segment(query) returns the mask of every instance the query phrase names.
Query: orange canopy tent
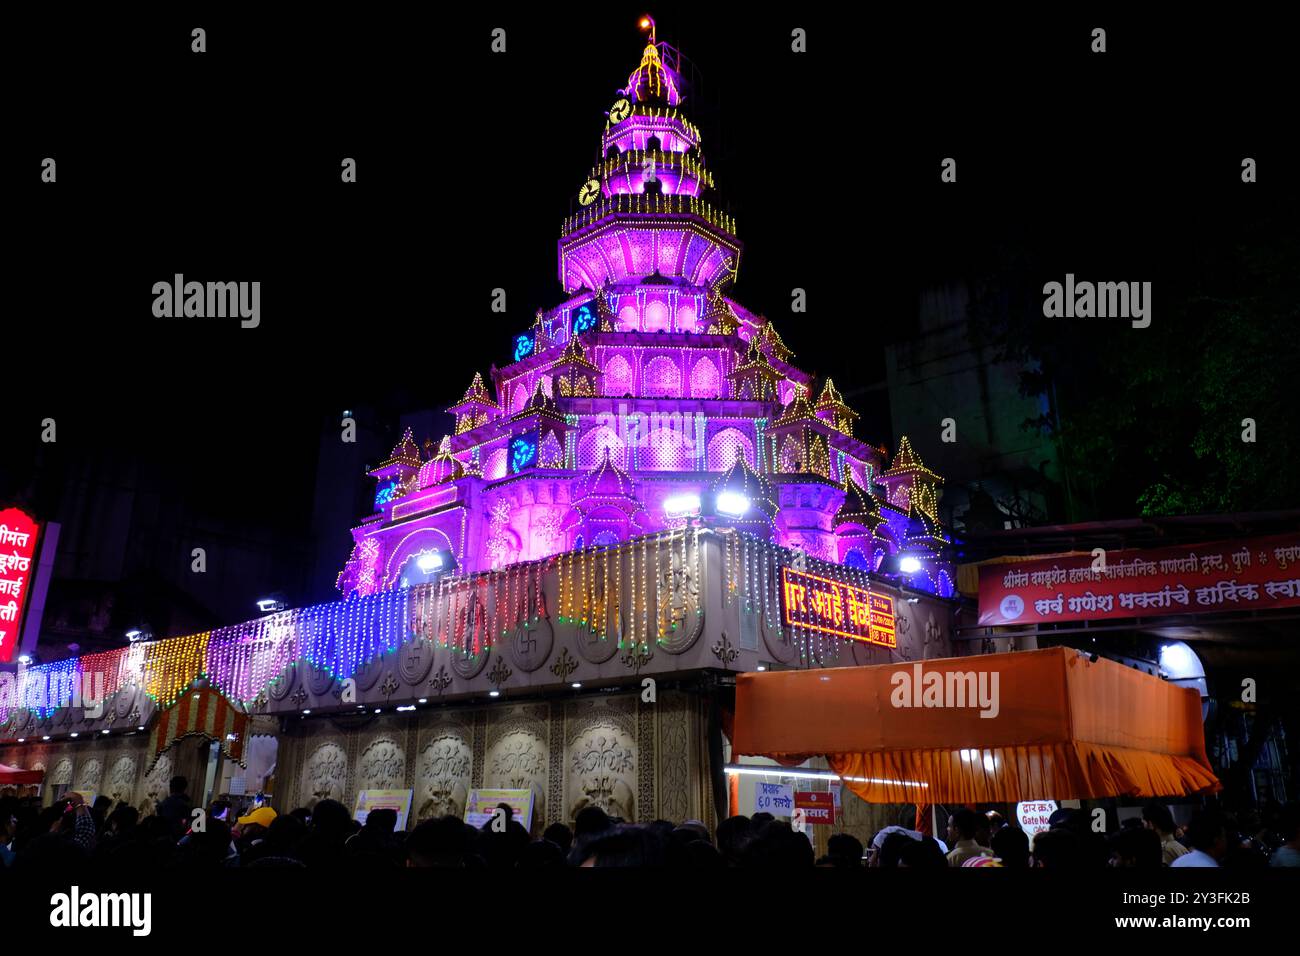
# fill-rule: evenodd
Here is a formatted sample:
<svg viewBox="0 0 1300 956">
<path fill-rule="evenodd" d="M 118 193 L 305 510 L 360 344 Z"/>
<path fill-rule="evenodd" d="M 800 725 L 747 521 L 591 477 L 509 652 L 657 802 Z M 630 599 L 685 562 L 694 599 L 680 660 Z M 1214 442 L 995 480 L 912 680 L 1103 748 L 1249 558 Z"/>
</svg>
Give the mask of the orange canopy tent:
<svg viewBox="0 0 1300 956">
<path fill-rule="evenodd" d="M 43 778 L 44 772 L 39 770 L 25 770 L 16 767 L 0 764 L 0 786 L 7 785 L 27 785 L 40 783 Z"/>
<path fill-rule="evenodd" d="M 1094 662 L 1074 649 L 1052 649 L 859 667 L 740 674 L 737 678 L 734 754 L 769 757 L 789 766 L 821 754 L 854 792 L 866 801 L 885 803 L 980 803 L 1052 798 L 1184 796 L 1221 789 L 1206 757 L 1199 694 L 1103 658 Z"/>
</svg>

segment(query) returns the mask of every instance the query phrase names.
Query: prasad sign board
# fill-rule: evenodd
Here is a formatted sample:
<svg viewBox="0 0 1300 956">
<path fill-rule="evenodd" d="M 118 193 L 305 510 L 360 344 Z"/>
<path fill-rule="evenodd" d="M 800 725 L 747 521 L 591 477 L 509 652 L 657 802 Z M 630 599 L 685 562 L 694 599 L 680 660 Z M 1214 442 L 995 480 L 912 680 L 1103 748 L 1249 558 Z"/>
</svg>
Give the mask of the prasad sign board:
<svg viewBox="0 0 1300 956">
<path fill-rule="evenodd" d="M 894 604 L 892 598 L 859 586 L 783 566 L 781 597 L 782 618 L 784 626 L 890 647 L 896 647 Z"/>
<path fill-rule="evenodd" d="M 0 510 L 0 663 L 11 663 L 20 638 L 20 630 L 31 587 L 40 525 L 25 513 L 15 508 Z"/>
</svg>

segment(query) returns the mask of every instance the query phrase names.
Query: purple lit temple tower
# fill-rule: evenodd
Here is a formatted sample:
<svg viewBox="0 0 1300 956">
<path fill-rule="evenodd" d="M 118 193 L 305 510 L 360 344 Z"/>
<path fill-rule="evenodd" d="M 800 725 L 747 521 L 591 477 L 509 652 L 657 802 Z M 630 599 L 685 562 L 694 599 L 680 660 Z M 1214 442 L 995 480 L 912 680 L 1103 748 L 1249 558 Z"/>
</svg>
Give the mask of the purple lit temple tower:
<svg viewBox="0 0 1300 956">
<path fill-rule="evenodd" d="M 735 222 L 712 200 L 714 182 L 701 149 L 702 133 L 689 121 L 677 52 L 663 42 L 651 42 L 609 110 L 597 161 L 577 193 L 578 212 L 562 222 L 556 269 L 566 297 L 515 336 L 509 363 L 489 370 L 490 385 L 478 372 L 454 405 L 455 432 L 423 453 L 409 432 L 371 476 L 378 480 L 374 514 L 353 531 L 356 546 L 338 581 L 342 592 L 367 594 L 424 579 L 419 566 L 451 559 L 458 574 L 497 569 L 575 549 L 604 546 L 693 520 L 723 520 L 822 560 L 875 571 L 889 555 L 904 555 L 909 585 L 947 597 L 954 590 L 946 536 L 937 521 L 938 476 L 926 468 L 905 437 L 889 463 L 884 450 L 854 436 L 855 414 L 829 379 L 819 384 L 792 363 L 794 355 L 771 322 L 728 297 L 743 256 Z"/>
<path fill-rule="evenodd" d="M 376 481 L 375 510 L 352 531 L 355 547 L 338 580 L 343 600 L 276 611 L 207 632 L 138 642 L 115 651 L 40 663 L 30 673 L 36 688 L 100 677 L 106 705 L 91 711 L 70 698 L 0 701 L 0 762 L 49 770 L 50 784 L 115 794 L 151 813 L 176 770 L 202 780 L 193 734 L 228 745 L 249 737 L 249 751 L 228 750 L 213 793 L 250 792 L 270 780 L 282 811 L 330 797 L 351 806 L 367 791 L 411 791 L 410 821 L 469 812 L 474 792 L 531 792 L 533 832 L 595 805 L 625 820 L 700 819 L 710 828 L 737 806 L 753 808 L 755 779 L 730 750 L 726 716 L 737 673 L 771 669 L 826 668 L 942 658 L 974 646 L 954 639 L 958 615 L 948 537 L 936 519 L 940 480 L 902 437 L 893 455 L 854 436 L 855 414 L 832 381 L 813 382 L 771 323 L 729 298 L 743 252 L 733 222 L 709 199 L 713 183 L 689 119 L 677 54 L 653 38 L 611 107 L 596 166 L 579 188 L 576 213 L 562 227 L 556 263 L 565 298 L 515 335 L 507 363 L 474 376 L 453 406 L 454 433 L 422 447 L 409 431 L 369 476 Z M 846 793 L 839 827 L 866 840 L 897 813 L 880 814 Z"/>
</svg>

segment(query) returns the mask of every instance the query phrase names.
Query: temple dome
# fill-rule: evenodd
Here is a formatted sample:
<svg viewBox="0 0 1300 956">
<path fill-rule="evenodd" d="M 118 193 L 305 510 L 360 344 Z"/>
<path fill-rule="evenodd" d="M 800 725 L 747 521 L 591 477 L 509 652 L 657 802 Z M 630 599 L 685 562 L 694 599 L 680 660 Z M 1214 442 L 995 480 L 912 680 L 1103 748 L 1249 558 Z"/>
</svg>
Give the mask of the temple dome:
<svg viewBox="0 0 1300 956">
<path fill-rule="evenodd" d="M 845 481 L 845 498 L 835 516 L 834 523 L 837 527 L 844 524 L 860 524 L 873 531 L 884 519 L 879 510 L 879 503 L 875 496 L 863 489 L 850 475 Z"/>
<path fill-rule="evenodd" d="M 602 460 L 590 471 L 575 482 L 574 501 L 580 501 L 591 497 L 614 498 L 635 498 L 633 481 L 627 473 L 611 460 L 609 449 L 605 448 Z"/>
<path fill-rule="evenodd" d="M 734 463 L 714 481 L 710 489 L 715 495 L 724 492 L 730 492 L 742 495 L 752 504 L 769 515 L 775 514 L 778 509 L 772 485 L 748 465 L 742 454 L 738 454 Z"/>
</svg>

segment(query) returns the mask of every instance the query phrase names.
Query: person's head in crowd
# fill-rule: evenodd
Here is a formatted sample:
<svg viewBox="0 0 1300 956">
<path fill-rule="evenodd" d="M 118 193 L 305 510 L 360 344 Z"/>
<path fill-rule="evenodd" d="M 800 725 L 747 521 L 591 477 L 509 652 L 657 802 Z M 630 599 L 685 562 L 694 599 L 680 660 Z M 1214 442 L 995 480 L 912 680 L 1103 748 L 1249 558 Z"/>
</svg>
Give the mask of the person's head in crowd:
<svg viewBox="0 0 1300 956">
<path fill-rule="evenodd" d="M 662 842 L 649 827 L 625 825 L 616 825 L 602 832 L 587 844 L 584 849 L 585 857 L 580 865 L 586 867 L 660 866 L 666 862 L 665 848 Z"/>
<path fill-rule="evenodd" d="M 213 801 L 210 805 L 208 813 L 210 819 L 219 820 L 229 823 L 229 812 L 231 808 L 230 802 L 223 799 L 218 799 Z"/>
<path fill-rule="evenodd" d="M 1120 822 L 1120 829 L 1141 829 L 1146 828 L 1143 820 L 1138 817 L 1128 817 Z"/>
<path fill-rule="evenodd" d="M 990 838 L 1006 825 L 1006 821 L 1002 814 L 995 810 L 989 810 L 984 815 L 987 819 Z"/>
<path fill-rule="evenodd" d="M 346 806 L 335 800 L 326 798 L 317 802 L 312 810 L 310 829 L 314 832 L 336 836 L 345 836 L 351 832 L 353 819 Z"/>
<path fill-rule="evenodd" d="M 750 819 L 754 827 L 757 828 L 772 822 L 776 819 L 773 814 L 764 811 L 753 814 Z"/>
<path fill-rule="evenodd" d="M 1112 867 L 1148 869 L 1159 869 L 1162 865 L 1162 847 L 1160 838 L 1155 830 L 1139 826 L 1134 828 L 1122 828 L 1109 838 L 1109 862 Z"/>
<path fill-rule="evenodd" d="M 575 816 L 574 835 L 575 839 L 592 836 L 603 832 L 612 826 L 608 815 L 601 808 L 594 806 L 586 806 Z"/>
<path fill-rule="evenodd" d="M 380 808 L 369 812 L 362 828 L 379 835 L 385 835 L 392 834 L 395 830 L 398 816 L 396 810 L 392 808 Z"/>
<path fill-rule="evenodd" d="M 477 850 L 489 867 L 496 868 L 511 868 L 515 866 L 520 856 L 529 843 L 529 834 L 518 821 L 510 820 L 502 829 L 495 826 L 489 826 L 481 830 L 477 840 Z"/>
<path fill-rule="evenodd" d="M 298 807 L 291 811 L 289 815 L 296 817 L 306 826 L 310 824 L 311 820 L 311 811 L 304 807 Z"/>
<path fill-rule="evenodd" d="M 1193 814 L 1185 833 L 1186 843 L 1193 849 L 1207 854 L 1217 861 L 1224 859 L 1228 849 L 1228 835 L 1223 814 L 1214 808 L 1202 808 Z"/>
<path fill-rule="evenodd" d="M 189 838 L 178 848 L 176 856 L 177 864 L 184 867 L 199 868 L 215 867 L 224 863 L 231 853 L 232 830 L 225 822 L 218 820 L 209 820 L 202 831 L 195 830 L 189 834 Z"/>
<path fill-rule="evenodd" d="M 980 813 L 975 813 L 975 830 L 974 839 L 977 844 L 984 847 L 988 847 L 991 836 L 991 825 L 986 814 Z"/>
<path fill-rule="evenodd" d="M 412 830 L 406 842 L 407 866 L 424 868 L 437 867 L 441 868 L 464 867 L 471 848 L 470 835 L 476 833 L 472 828 L 467 828 L 459 818 L 449 815 L 438 818 L 423 821 Z"/>
<path fill-rule="evenodd" d="M 250 845 L 265 838 L 266 832 L 277 816 L 275 809 L 265 806 L 254 809 L 248 814 L 237 819 L 233 832 L 234 839 L 244 845 Z"/>
<path fill-rule="evenodd" d="M 950 847 L 962 841 L 974 841 L 981 825 L 981 816 L 974 811 L 967 807 L 960 807 L 950 816 L 948 827 Z"/>
<path fill-rule="evenodd" d="M 572 844 L 573 838 L 573 833 L 568 826 L 562 823 L 555 823 L 547 826 L 543 833 L 543 839 L 548 841 L 560 848 L 563 854 L 567 854 Z"/>
<path fill-rule="evenodd" d="M 1070 829 L 1051 829 L 1037 833 L 1033 839 L 1031 859 L 1034 868 L 1059 869 L 1078 869 L 1083 866 L 1084 856 L 1078 836 Z"/>
<path fill-rule="evenodd" d="M 880 844 L 873 861 L 875 866 L 887 868 L 895 868 L 899 865 L 899 861 L 903 848 L 910 843 L 918 842 L 904 830 L 896 830 L 887 834 Z"/>
<path fill-rule="evenodd" d="M 171 778 L 169 784 L 169 793 L 175 795 L 183 795 L 186 793 L 188 786 L 187 778 L 183 776 L 178 775 Z"/>
<path fill-rule="evenodd" d="M 289 814 L 275 816 L 266 829 L 264 840 L 273 848 L 276 853 L 285 854 L 289 853 L 305 835 L 308 827 L 296 816 Z"/>
<path fill-rule="evenodd" d="M 948 867 L 948 861 L 937 841 L 927 836 L 919 840 L 905 837 L 907 842 L 901 845 L 897 865 L 901 868 L 943 869 Z"/>
<path fill-rule="evenodd" d="M 1143 807 L 1142 818 L 1144 825 L 1152 829 L 1162 837 L 1168 837 L 1174 833 L 1175 826 L 1172 814 L 1167 805 L 1159 802 L 1150 802 Z"/>
<path fill-rule="evenodd" d="M 724 863 L 731 866 L 738 864 L 741 851 L 749 839 L 753 828 L 751 818 L 741 815 L 737 815 L 721 821 L 716 828 L 716 843 Z"/>
<path fill-rule="evenodd" d="M 97 828 L 102 828 L 107 815 L 114 802 L 112 798 L 106 795 L 97 795 L 92 805 L 91 812 L 96 824 Z"/>
<path fill-rule="evenodd" d="M 787 822 L 773 820 L 760 827 L 746 846 L 742 854 L 742 865 L 750 867 L 792 869 L 815 866 L 815 855 L 811 842 L 804 834 L 793 831 Z"/>
<path fill-rule="evenodd" d="M 1007 868 L 1026 868 L 1029 864 L 1029 840 L 1024 831 L 1014 826 L 1003 826 L 991 836 L 991 848 L 995 856 L 1002 861 L 1003 866 Z"/>
<path fill-rule="evenodd" d="M 124 836 L 134 829 L 139 819 L 139 811 L 135 807 L 125 803 L 121 803 L 111 811 L 105 822 L 106 833 L 115 836 Z"/>
<path fill-rule="evenodd" d="M 565 853 L 559 845 L 546 838 L 528 844 L 523 848 L 516 862 L 517 868 L 540 868 L 561 867 L 565 866 Z"/>
<path fill-rule="evenodd" d="M 864 853 L 863 845 L 857 838 L 847 833 L 838 833 L 830 836 L 827 842 L 827 856 L 834 860 L 834 865 L 852 868 L 861 867 Z"/>
</svg>

